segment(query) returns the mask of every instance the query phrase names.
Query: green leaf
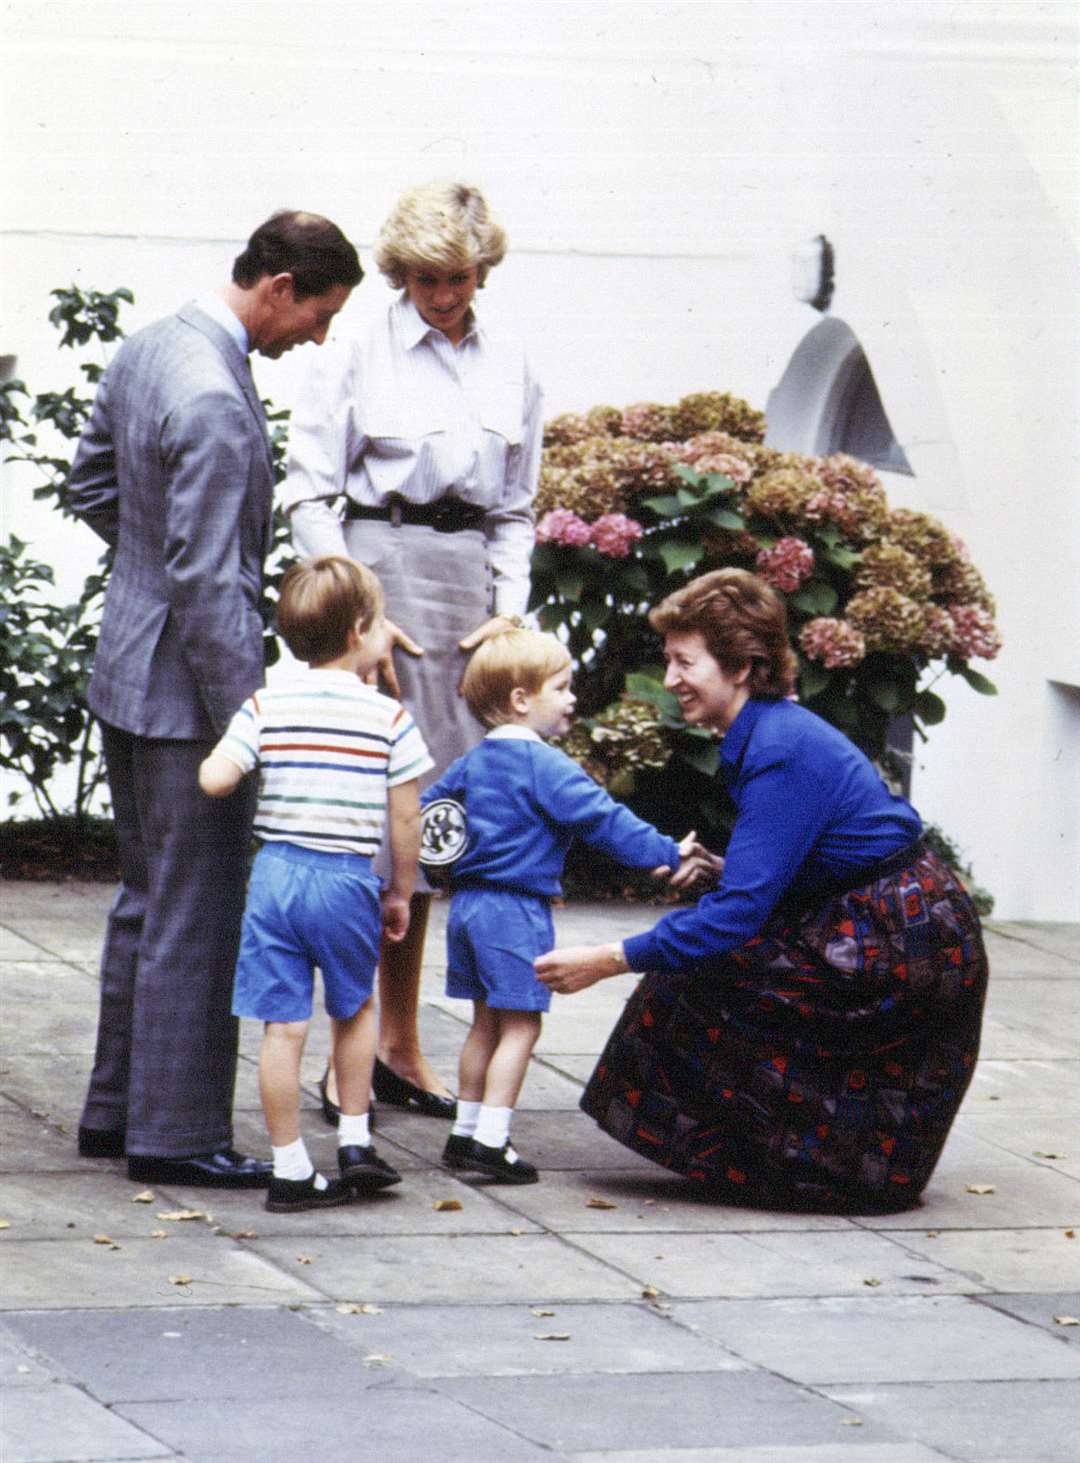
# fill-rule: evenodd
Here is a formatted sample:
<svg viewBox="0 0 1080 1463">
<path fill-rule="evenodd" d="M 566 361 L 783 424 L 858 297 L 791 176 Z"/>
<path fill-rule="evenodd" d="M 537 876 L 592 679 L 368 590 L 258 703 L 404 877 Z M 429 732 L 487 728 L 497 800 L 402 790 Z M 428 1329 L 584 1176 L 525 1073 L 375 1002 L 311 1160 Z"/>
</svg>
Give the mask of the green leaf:
<svg viewBox="0 0 1080 1463">
<path fill-rule="evenodd" d="M 720 748 L 711 738 L 707 741 L 681 743 L 678 749 L 678 756 L 697 771 L 708 777 L 714 777 L 719 767 Z"/>
<path fill-rule="evenodd" d="M 961 664 L 957 669 L 957 673 L 978 693 L 984 695 L 997 695 L 998 691 L 996 685 L 980 673 L 965 664 Z"/>
<path fill-rule="evenodd" d="M 892 715 L 898 714 L 904 701 L 901 689 L 896 683 L 887 679 L 866 677 L 864 681 L 864 688 L 871 701 L 882 710 Z"/>
<path fill-rule="evenodd" d="M 912 711 L 925 725 L 930 726 L 938 725 L 944 720 L 946 713 L 946 705 L 942 699 L 928 690 L 924 690 L 916 696 L 912 706 Z"/>
<path fill-rule="evenodd" d="M 828 615 L 838 604 L 838 595 L 831 585 L 822 580 L 812 578 L 791 596 L 791 603 L 808 614 L 817 615 Z"/>
<path fill-rule="evenodd" d="M 607 622 L 611 613 L 611 606 L 602 601 L 590 600 L 580 605 L 580 612 L 582 621 L 591 632 Z"/>
<path fill-rule="evenodd" d="M 560 565 L 554 574 L 555 583 L 559 594 L 565 599 L 576 603 L 579 599 L 586 581 L 586 575 L 580 568 Z"/>
<path fill-rule="evenodd" d="M 849 571 L 862 560 L 862 556 L 860 552 L 839 545 L 835 546 L 828 546 L 819 551 L 821 557 L 831 564 L 845 571 Z"/>
<path fill-rule="evenodd" d="M 660 517 L 671 517 L 680 516 L 686 511 L 678 495 L 663 495 L 658 497 L 649 498 L 641 500 L 642 504 Z"/>
<path fill-rule="evenodd" d="M 655 706 L 666 714 L 675 718 L 681 717 L 678 699 L 653 677 L 642 673 L 630 672 L 625 679 L 625 687 L 627 694 L 634 698 Z"/>
<path fill-rule="evenodd" d="M 807 663 L 802 668 L 799 678 L 799 684 L 800 694 L 803 700 L 811 700 L 826 690 L 832 681 L 833 675 L 831 671 L 816 663 Z"/>
<path fill-rule="evenodd" d="M 703 557 L 704 549 L 702 543 L 670 540 L 656 544 L 654 553 L 662 559 L 668 574 L 691 568 Z"/>
<path fill-rule="evenodd" d="M 720 528 L 739 531 L 745 530 L 746 522 L 742 515 L 731 509 L 722 507 L 709 510 L 703 516 L 710 522 Z"/>
</svg>

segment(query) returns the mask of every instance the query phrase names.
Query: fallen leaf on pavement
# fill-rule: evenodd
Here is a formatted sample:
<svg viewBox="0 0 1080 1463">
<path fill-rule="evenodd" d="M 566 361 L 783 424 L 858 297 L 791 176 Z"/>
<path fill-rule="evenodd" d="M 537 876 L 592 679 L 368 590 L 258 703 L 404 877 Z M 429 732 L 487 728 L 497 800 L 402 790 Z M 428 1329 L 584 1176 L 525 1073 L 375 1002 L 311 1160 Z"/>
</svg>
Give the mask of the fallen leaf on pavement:
<svg viewBox="0 0 1080 1463">
<path fill-rule="evenodd" d="M 660 1291 L 657 1288 L 650 1285 L 643 1288 L 641 1293 L 643 1298 L 650 1299 L 656 1298 L 660 1295 Z"/>
<path fill-rule="evenodd" d="M 239 1230 L 230 1232 L 226 1231 L 226 1236 L 235 1240 L 257 1238 L 259 1234 L 253 1230 Z"/>
<path fill-rule="evenodd" d="M 879 1278 L 871 1277 L 869 1278 L 865 1278 L 862 1283 L 868 1287 L 881 1287 L 882 1282 Z"/>
<path fill-rule="evenodd" d="M 148 1189 L 140 1192 L 132 1197 L 131 1203 L 150 1203 L 154 1201 L 155 1196 L 152 1190 Z"/>
<path fill-rule="evenodd" d="M 382 1314 L 382 1308 L 370 1303 L 343 1303 L 336 1306 L 336 1311 L 341 1314 Z"/>
<path fill-rule="evenodd" d="M 1053 1317 L 1055 1323 L 1059 1325 L 1068 1327 L 1075 1326 L 1080 1326 L 1080 1318 L 1066 1315 L 1058 1315 Z"/>
<path fill-rule="evenodd" d="M 967 1184 L 966 1191 L 975 1195 L 985 1195 L 995 1193 L 995 1186 L 987 1184 Z"/>
<path fill-rule="evenodd" d="M 863 1425 L 863 1420 L 860 1418 L 853 1417 L 849 1418 L 845 1418 L 841 1420 L 841 1425 L 854 1427 Z"/>
<path fill-rule="evenodd" d="M 1069 1229 L 1064 1232 L 1065 1237 L 1068 1239 L 1074 1239 L 1076 1233 L 1074 1229 Z"/>
<path fill-rule="evenodd" d="M 178 1222 L 183 1221 L 202 1220 L 208 1217 L 204 1211 L 194 1210 L 177 1210 L 173 1211 L 158 1212 L 156 1217 L 161 1220 Z"/>
<path fill-rule="evenodd" d="M 514 1237 L 519 1237 L 524 1234 L 524 1230 L 520 1228 L 511 1228 L 508 1233 Z"/>
<path fill-rule="evenodd" d="M 312 1262 L 311 1257 L 301 1255 L 296 1257 L 297 1263 L 303 1265 L 310 1265 Z"/>
<path fill-rule="evenodd" d="M 382 1354 L 375 1353 L 366 1355 L 363 1359 L 366 1364 L 381 1365 L 391 1361 L 394 1358 L 389 1354 Z"/>
<path fill-rule="evenodd" d="M 547 1333 L 537 1333 L 533 1338 L 539 1341 L 567 1341 L 571 1339 L 571 1333 L 563 1332 L 551 1332 Z"/>
<path fill-rule="evenodd" d="M 1051 1160 L 1062 1160 L 1068 1156 L 1064 1153 L 1052 1152 L 1047 1152 L 1035 1150 L 1032 1155 L 1042 1159 Z"/>
<path fill-rule="evenodd" d="M 10 1228 L 10 1222 L 6 1220 L 0 1220 L 0 1229 L 5 1229 Z"/>
<path fill-rule="evenodd" d="M 112 1237 L 106 1234 L 95 1234 L 93 1237 L 93 1243 L 97 1245 L 118 1247 Z"/>
<path fill-rule="evenodd" d="M 193 1277 L 189 1275 L 180 1274 L 168 1276 L 168 1283 L 175 1286 L 182 1286 L 191 1285 Z"/>
<path fill-rule="evenodd" d="M 590 1197 L 585 1206 L 592 1209 L 605 1210 L 613 1210 L 618 1207 L 616 1203 L 600 1197 Z"/>
<path fill-rule="evenodd" d="M 168 1237 L 168 1232 L 163 1230 L 153 1230 L 150 1235 L 151 1238 L 160 1240 Z"/>
<path fill-rule="evenodd" d="M 433 1204 L 433 1208 L 436 1212 L 459 1211 L 463 1209 L 461 1201 L 454 1199 L 440 1199 Z"/>
<path fill-rule="evenodd" d="M 540 1308 L 533 1308 L 531 1312 L 535 1317 L 540 1318 L 552 1317 L 557 1313 L 553 1310 Z"/>
</svg>

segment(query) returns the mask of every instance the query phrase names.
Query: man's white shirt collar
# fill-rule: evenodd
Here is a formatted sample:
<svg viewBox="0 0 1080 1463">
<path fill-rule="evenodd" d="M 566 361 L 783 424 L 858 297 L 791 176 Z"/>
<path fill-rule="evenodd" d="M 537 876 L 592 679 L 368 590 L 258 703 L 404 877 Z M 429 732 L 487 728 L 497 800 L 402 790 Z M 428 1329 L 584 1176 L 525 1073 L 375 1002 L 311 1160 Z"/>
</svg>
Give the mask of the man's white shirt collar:
<svg viewBox="0 0 1080 1463">
<path fill-rule="evenodd" d="M 226 330 L 244 355 L 248 356 L 249 346 L 247 330 L 241 321 L 219 295 L 211 293 L 196 299 L 198 308 Z"/>
</svg>

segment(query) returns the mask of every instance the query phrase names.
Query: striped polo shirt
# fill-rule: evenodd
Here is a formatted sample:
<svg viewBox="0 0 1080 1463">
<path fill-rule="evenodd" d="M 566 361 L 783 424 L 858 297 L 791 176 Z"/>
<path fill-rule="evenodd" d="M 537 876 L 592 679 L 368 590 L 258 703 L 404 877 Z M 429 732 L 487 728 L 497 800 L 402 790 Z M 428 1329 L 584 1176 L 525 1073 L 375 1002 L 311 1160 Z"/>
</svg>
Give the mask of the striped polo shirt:
<svg viewBox="0 0 1080 1463">
<path fill-rule="evenodd" d="M 350 852 L 373 858 L 379 847 L 385 825 L 388 788 L 416 779 L 435 765 L 415 724 L 404 707 L 347 671 L 300 667 L 251 696 L 235 715 L 216 749 L 246 772 L 259 768 L 259 791 L 254 831 L 262 840 L 286 842 L 321 851 Z"/>
</svg>

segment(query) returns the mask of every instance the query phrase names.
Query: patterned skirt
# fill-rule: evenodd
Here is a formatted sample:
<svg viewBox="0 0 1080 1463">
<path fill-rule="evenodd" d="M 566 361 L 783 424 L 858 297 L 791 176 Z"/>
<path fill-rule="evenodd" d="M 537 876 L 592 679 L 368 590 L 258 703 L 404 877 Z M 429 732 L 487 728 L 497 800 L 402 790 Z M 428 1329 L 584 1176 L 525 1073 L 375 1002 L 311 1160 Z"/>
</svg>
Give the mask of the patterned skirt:
<svg viewBox="0 0 1080 1463">
<path fill-rule="evenodd" d="M 608 1134 L 640 1154 L 707 1187 L 718 1200 L 775 1208 L 866 1213 L 902 1210 L 914 1205 L 933 1170 L 975 1068 L 988 970 L 977 915 L 963 886 L 935 855 L 920 849 L 908 866 L 834 897 L 803 916 L 776 914 L 756 938 L 686 975 L 646 974 L 610 1036 L 580 1103 Z"/>
</svg>

